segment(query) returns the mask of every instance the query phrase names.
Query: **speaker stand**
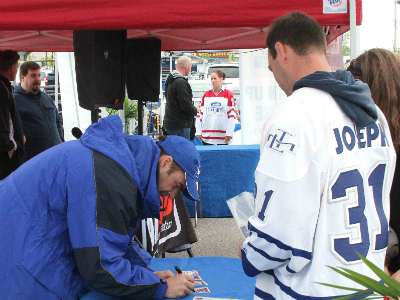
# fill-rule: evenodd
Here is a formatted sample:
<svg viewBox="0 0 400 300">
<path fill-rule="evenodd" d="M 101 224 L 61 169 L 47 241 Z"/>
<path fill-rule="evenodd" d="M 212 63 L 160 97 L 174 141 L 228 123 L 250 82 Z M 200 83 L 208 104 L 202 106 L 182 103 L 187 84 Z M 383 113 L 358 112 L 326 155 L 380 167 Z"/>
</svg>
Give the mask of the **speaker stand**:
<svg viewBox="0 0 400 300">
<path fill-rule="evenodd" d="M 138 100 L 138 133 L 139 135 L 143 135 L 143 126 L 144 110 L 144 102 L 140 100 Z"/>
</svg>

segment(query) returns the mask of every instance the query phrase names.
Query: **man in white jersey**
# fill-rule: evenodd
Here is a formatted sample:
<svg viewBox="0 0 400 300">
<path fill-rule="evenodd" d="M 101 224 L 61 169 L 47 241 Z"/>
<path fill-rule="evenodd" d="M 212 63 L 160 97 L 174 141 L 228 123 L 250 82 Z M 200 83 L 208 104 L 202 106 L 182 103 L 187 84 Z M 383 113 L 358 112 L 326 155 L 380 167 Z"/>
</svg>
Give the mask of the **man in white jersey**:
<svg viewBox="0 0 400 300">
<path fill-rule="evenodd" d="M 376 279 L 375 275 L 357 256 L 356 251 L 383 269 L 388 236 L 389 196 L 396 158 L 387 123 L 383 115 L 373 102 L 367 85 L 354 79 L 350 73 L 342 70 L 332 73 L 326 58 L 326 40 L 324 32 L 317 22 L 303 13 L 294 12 L 278 19 L 271 25 L 267 39 L 269 67 L 278 83 L 288 97 L 272 110 L 263 128 L 260 160 L 255 173 L 256 187 L 256 197 L 255 214 L 249 218 L 249 227 L 251 234 L 245 241 L 241 249 L 243 268 L 248 276 L 257 276 L 255 299 L 308 299 L 347 295 L 349 291 L 323 286 L 315 282 L 322 282 L 356 288 L 362 287 L 331 270 L 326 266 L 345 267 Z"/>
</svg>

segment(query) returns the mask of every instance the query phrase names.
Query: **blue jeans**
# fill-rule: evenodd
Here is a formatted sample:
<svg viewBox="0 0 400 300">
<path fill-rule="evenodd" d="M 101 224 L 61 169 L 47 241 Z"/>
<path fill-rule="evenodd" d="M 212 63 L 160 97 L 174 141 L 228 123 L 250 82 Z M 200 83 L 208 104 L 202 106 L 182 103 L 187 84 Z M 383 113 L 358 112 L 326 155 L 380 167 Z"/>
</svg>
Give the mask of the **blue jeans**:
<svg viewBox="0 0 400 300">
<path fill-rule="evenodd" d="M 191 128 L 180 128 L 182 129 L 171 130 L 167 130 L 167 134 L 170 135 L 175 135 L 183 137 L 187 139 L 188 140 L 190 140 L 190 136 Z"/>
</svg>

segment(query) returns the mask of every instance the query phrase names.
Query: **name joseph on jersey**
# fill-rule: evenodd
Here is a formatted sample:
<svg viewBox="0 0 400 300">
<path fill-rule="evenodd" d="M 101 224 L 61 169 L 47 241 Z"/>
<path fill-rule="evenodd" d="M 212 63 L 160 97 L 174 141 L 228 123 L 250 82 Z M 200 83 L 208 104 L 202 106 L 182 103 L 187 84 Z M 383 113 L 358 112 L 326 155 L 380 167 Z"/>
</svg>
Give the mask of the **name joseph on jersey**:
<svg viewBox="0 0 400 300">
<path fill-rule="evenodd" d="M 384 132 L 380 123 L 376 122 L 377 123 L 372 123 L 367 126 L 362 128 L 358 127 L 354 131 L 350 126 L 345 126 L 342 128 L 334 128 L 333 131 L 337 143 L 336 152 L 337 154 L 341 154 L 346 151 L 351 151 L 357 147 L 358 149 L 369 148 L 375 146 L 388 147 L 389 145 L 385 132 Z"/>
</svg>

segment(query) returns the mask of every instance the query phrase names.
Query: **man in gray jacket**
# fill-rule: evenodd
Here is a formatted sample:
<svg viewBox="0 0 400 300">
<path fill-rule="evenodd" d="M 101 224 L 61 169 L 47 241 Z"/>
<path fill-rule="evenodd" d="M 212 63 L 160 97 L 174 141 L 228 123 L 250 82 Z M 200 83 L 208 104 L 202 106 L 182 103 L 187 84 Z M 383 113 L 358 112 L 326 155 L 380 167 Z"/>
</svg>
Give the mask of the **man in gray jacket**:
<svg viewBox="0 0 400 300">
<path fill-rule="evenodd" d="M 38 154 L 62 142 L 64 133 L 63 127 L 53 100 L 44 92 L 40 90 L 41 80 L 40 76 L 41 72 L 40 65 L 31 61 L 22 64 L 20 68 L 21 81 L 20 85 L 16 86 L 14 90 L 14 96 L 22 121 L 24 133 L 26 137 L 25 154 L 23 158 L 23 162 L 27 161 Z"/>
</svg>

